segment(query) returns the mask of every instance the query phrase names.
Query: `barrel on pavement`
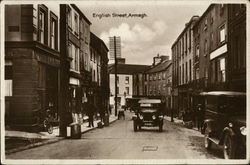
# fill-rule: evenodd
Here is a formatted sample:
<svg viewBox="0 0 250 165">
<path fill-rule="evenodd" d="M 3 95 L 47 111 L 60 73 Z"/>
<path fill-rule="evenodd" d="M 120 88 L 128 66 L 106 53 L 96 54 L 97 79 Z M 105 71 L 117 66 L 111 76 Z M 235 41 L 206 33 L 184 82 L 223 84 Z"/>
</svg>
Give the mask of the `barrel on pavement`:
<svg viewBox="0 0 250 165">
<path fill-rule="evenodd" d="M 108 126 L 109 124 L 109 114 L 105 114 L 104 119 L 104 126 Z"/>
<path fill-rule="evenodd" d="M 76 139 L 80 139 L 81 137 L 81 128 L 80 124 L 76 123 L 72 124 L 71 125 L 71 138 Z"/>
</svg>

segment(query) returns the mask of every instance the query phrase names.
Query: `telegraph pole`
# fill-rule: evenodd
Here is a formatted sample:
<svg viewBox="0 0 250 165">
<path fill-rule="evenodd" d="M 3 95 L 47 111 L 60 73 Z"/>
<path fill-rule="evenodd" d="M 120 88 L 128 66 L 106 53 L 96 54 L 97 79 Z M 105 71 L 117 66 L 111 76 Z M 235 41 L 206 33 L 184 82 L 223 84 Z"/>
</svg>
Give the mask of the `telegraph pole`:
<svg viewBox="0 0 250 165">
<path fill-rule="evenodd" d="M 116 46 L 116 38 L 114 35 L 114 52 L 115 66 L 115 116 L 117 116 L 117 61 Z"/>
</svg>

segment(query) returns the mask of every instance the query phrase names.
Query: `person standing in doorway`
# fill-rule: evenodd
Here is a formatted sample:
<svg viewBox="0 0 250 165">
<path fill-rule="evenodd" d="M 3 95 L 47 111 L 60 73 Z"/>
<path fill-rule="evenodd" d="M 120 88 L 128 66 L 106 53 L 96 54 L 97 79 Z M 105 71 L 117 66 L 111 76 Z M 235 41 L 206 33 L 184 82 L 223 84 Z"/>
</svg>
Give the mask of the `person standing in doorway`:
<svg viewBox="0 0 250 165">
<path fill-rule="evenodd" d="M 199 131 L 202 127 L 203 119 L 203 114 L 202 105 L 200 104 L 198 104 L 197 109 L 197 127 Z"/>
<path fill-rule="evenodd" d="M 91 103 L 87 102 L 87 110 L 88 120 L 89 124 L 88 127 L 92 127 L 90 126 L 94 127 L 93 119 L 94 113 L 94 107 L 93 103 L 89 102 Z"/>
</svg>

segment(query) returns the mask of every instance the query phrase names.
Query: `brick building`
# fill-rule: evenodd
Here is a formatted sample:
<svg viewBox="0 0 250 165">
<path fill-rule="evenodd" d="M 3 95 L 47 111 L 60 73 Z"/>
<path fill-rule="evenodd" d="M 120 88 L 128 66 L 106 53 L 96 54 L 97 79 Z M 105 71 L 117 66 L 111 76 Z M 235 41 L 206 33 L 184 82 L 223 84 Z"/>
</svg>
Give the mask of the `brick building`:
<svg viewBox="0 0 250 165">
<path fill-rule="evenodd" d="M 43 111 L 48 107 L 52 107 L 54 119 L 58 121 L 59 107 L 61 100 L 59 91 L 61 87 L 60 83 L 60 63 L 61 57 L 59 51 L 59 22 L 60 16 L 55 7 L 51 8 L 44 5 L 5 5 L 5 98 L 6 102 L 5 106 L 6 118 L 6 124 L 13 126 L 29 127 L 37 125 L 39 115 L 38 111 Z"/>
</svg>

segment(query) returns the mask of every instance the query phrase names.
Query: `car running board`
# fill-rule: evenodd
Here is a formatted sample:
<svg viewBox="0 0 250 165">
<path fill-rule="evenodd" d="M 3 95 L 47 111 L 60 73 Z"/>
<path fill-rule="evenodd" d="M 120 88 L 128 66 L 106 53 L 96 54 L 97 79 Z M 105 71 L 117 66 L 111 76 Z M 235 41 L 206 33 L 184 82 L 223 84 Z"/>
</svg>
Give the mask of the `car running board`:
<svg viewBox="0 0 250 165">
<path fill-rule="evenodd" d="M 209 141 L 210 140 L 214 143 L 218 145 L 219 145 L 219 141 L 220 142 L 218 139 L 209 137 Z"/>
</svg>

